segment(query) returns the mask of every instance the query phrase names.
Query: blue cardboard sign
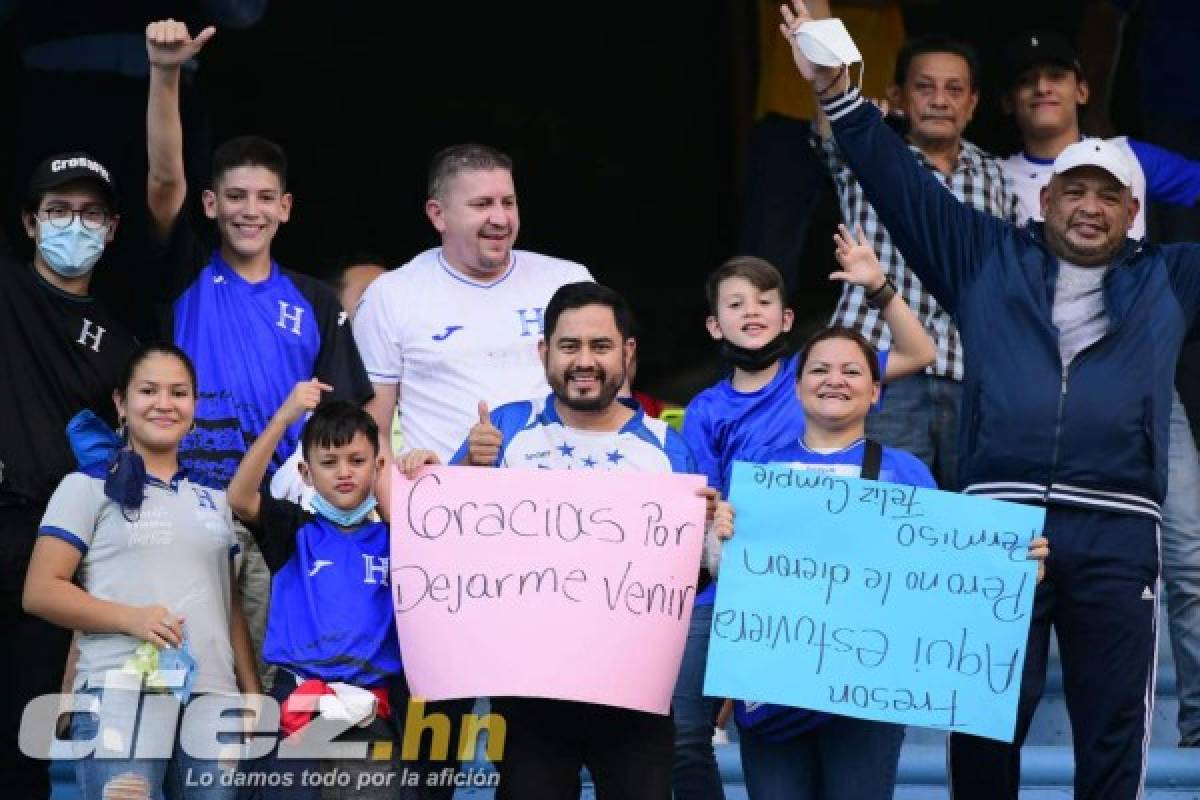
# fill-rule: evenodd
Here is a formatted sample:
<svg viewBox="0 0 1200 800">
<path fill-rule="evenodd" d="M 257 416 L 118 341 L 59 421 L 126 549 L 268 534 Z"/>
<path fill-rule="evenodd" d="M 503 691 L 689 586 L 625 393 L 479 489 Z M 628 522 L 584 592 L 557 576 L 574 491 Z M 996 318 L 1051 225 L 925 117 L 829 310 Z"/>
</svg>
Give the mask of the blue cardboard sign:
<svg viewBox="0 0 1200 800">
<path fill-rule="evenodd" d="M 1029 542 L 1043 530 L 1045 509 L 934 490 L 791 469 L 783 465 L 758 465 L 735 462 L 729 498 L 736 511 L 735 536 L 726 542 L 721 561 L 704 694 L 820 710 L 847 716 L 964 732 L 1011 743 L 1036 581 L 1036 563 L 1025 558 Z"/>
</svg>

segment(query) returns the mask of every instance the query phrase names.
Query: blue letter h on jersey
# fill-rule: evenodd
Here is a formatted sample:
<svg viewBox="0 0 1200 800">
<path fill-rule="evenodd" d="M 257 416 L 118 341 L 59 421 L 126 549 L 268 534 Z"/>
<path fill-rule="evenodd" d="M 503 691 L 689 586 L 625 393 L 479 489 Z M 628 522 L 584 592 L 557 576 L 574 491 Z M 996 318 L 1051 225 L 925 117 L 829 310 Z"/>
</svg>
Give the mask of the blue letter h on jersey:
<svg viewBox="0 0 1200 800">
<path fill-rule="evenodd" d="M 526 309 L 517 309 L 516 312 L 521 322 L 522 331 L 521 336 L 542 335 L 543 331 L 543 308 L 539 307 L 531 309 L 532 313 L 528 313 Z M 531 335 L 530 326 L 533 328 Z"/>
</svg>

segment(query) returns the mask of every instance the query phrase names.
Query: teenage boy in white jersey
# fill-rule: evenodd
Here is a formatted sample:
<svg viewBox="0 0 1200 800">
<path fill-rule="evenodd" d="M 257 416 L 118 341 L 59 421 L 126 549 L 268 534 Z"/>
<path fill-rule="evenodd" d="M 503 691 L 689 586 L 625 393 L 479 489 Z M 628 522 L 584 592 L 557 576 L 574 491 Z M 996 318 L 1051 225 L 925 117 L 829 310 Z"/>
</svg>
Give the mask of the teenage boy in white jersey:
<svg viewBox="0 0 1200 800">
<path fill-rule="evenodd" d="M 441 246 L 421 253 L 403 267 L 378 278 L 367 288 L 353 321 L 354 333 L 376 395 L 366 407 L 384 432 L 390 430 L 393 412 L 399 402 L 406 447 L 432 450 L 445 463 L 475 420 L 480 400 L 494 407 L 507 403 L 543 398 L 549 391 L 536 347 L 542 335 L 544 307 L 556 289 L 564 284 L 592 279 L 588 271 L 578 264 L 512 248 L 520 225 L 510 157 L 496 150 L 478 144 L 462 144 L 440 151 L 431 162 L 426 213 L 441 237 Z M 390 442 L 384 441 L 381 452 L 391 458 Z"/>
<path fill-rule="evenodd" d="M 1068 145 L 1083 138 L 1079 120 L 1080 108 L 1088 102 L 1090 90 L 1074 48 L 1064 35 L 1049 30 L 1036 30 L 1022 34 L 1007 44 L 1005 52 L 1006 88 L 1002 101 L 1004 112 L 1012 116 L 1021 136 L 1022 149 L 1001 162 L 1018 200 L 1019 223 L 1031 218 L 1041 220 L 1040 193 L 1053 174 L 1053 161 Z M 1142 141 L 1123 136 L 1107 139 L 1120 150 L 1134 168 L 1132 190 L 1141 205 L 1129 234 L 1136 239 L 1144 237 L 1147 200 L 1190 207 L 1200 203 L 1200 163 Z"/>
</svg>

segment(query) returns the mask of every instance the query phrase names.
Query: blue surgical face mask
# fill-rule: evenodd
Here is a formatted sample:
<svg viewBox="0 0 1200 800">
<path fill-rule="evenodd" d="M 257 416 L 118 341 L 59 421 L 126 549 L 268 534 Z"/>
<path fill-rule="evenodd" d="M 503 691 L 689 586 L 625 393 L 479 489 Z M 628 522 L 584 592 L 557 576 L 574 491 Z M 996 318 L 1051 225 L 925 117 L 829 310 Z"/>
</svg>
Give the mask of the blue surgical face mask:
<svg viewBox="0 0 1200 800">
<path fill-rule="evenodd" d="M 319 493 L 314 493 L 311 499 L 312 508 L 316 513 L 341 527 L 347 528 L 359 525 L 376 506 L 377 502 L 373 494 L 368 495 L 357 507 L 347 510 L 339 509 L 327 500 Z"/>
<path fill-rule="evenodd" d="M 65 278 L 74 278 L 84 275 L 92 269 L 103 253 L 107 228 L 93 231 L 85 227 L 77 214 L 69 226 L 65 228 L 56 227 L 46 220 L 39 221 L 39 236 L 38 249 L 47 265 L 59 275 Z"/>
</svg>

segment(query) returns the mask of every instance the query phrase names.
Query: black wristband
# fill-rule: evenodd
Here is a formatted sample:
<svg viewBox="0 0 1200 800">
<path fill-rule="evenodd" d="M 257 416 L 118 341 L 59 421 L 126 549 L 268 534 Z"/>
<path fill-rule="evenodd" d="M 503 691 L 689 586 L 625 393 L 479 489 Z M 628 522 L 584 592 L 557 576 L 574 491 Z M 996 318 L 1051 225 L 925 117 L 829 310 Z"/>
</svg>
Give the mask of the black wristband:
<svg viewBox="0 0 1200 800">
<path fill-rule="evenodd" d="M 843 65 L 839 70 L 836 76 L 823 88 L 816 88 L 814 83 L 814 92 L 819 102 L 825 99 L 822 95 L 839 82 L 844 74 L 848 73 L 848 69 L 846 65 Z"/>
<path fill-rule="evenodd" d="M 865 298 L 869 307 L 880 310 L 886 307 L 896 295 L 897 291 L 895 285 L 890 276 L 885 278 L 884 284 L 874 291 L 866 293 Z"/>
</svg>

